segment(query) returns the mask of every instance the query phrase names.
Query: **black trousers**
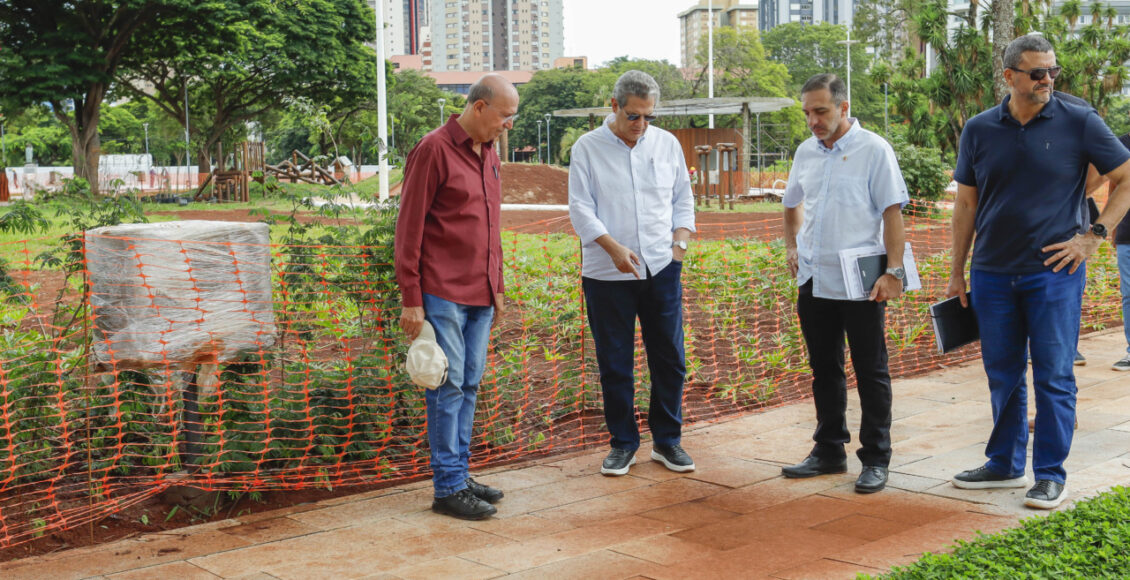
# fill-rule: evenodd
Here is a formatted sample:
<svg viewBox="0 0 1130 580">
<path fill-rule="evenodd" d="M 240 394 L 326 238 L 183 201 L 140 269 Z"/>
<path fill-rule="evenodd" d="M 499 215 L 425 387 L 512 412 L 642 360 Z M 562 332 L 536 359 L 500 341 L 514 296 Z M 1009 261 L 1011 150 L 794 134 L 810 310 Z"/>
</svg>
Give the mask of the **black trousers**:
<svg viewBox="0 0 1130 580">
<path fill-rule="evenodd" d="M 890 434 L 892 394 L 885 337 L 885 302 L 835 300 L 812 297 L 811 280 L 800 289 L 797 308 L 813 374 L 812 388 L 817 414 L 817 425 L 813 438 L 815 442 L 812 454 L 825 459 L 838 460 L 847 456 L 844 447 L 850 440 L 846 417 L 847 402 L 844 339 L 846 335 L 857 380 L 857 389 L 861 404 L 862 417 L 859 439 L 862 446 L 856 453 L 864 466 L 889 466 L 891 454 Z"/>
</svg>

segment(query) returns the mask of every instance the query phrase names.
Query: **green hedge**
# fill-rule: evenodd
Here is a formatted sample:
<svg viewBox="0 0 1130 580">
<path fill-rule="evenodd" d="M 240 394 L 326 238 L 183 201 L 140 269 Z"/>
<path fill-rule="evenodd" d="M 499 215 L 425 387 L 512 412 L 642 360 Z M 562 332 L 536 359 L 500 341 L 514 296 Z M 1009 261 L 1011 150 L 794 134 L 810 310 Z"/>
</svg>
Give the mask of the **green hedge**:
<svg viewBox="0 0 1130 580">
<path fill-rule="evenodd" d="M 951 554 L 928 553 L 912 565 L 896 568 L 880 578 L 903 579 L 997 578 L 1130 578 L 1130 489 L 1115 486 L 1111 491 L 1079 502 L 1071 509 L 1055 512 L 1046 517 L 1034 517 L 1024 520 L 1021 526 L 991 535 L 982 535 L 970 542 L 959 541 Z"/>
</svg>

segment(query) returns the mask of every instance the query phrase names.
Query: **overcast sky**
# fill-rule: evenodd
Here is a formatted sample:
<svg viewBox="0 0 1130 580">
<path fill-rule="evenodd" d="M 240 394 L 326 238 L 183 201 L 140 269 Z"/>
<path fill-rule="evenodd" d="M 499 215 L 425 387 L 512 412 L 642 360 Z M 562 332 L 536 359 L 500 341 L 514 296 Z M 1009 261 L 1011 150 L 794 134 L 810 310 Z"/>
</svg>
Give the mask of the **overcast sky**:
<svg viewBox="0 0 1130 580">
<path fill-rule="evenodd" d="M 634 58 L 665 59 L 677 66 L 682 66 L 680 52 L 679 13 L 697 4 L 696 0 L 564 0 L 564 26 L 565 56 L 588 56 L 590 67 L 595 67 L 618 56 L 626 55 Z"/>
</svg>

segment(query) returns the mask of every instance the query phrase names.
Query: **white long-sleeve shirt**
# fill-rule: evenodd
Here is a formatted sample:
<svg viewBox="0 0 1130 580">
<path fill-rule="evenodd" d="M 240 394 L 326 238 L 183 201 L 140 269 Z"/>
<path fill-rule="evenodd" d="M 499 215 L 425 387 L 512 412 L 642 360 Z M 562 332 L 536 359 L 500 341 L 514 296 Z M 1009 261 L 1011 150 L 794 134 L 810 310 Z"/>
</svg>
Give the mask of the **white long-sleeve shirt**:
<svg viewBox="0 0 1130 580">
<path fill-rule="evenodd" d="M 594 241 L 605 233 L 635 253 L 642 262 L 636 269 L 643 277 L 646 271 L 656 274 L 672 262 L 673 232 L 681 227 L 695 232 L 693 197 L 681 145 L 671 132 L 650 126 L 633 147 L 628 147 L 609 127 L 615 115 L 609 115 L 602 126 L 580 137 L 572 147 L 569 181 L 569 205 L 572 224 L 582 243 L 582 276 L 600 280 L 635 280 L 633 274 L 619 272 L 608 253 Z"/>
</svg>

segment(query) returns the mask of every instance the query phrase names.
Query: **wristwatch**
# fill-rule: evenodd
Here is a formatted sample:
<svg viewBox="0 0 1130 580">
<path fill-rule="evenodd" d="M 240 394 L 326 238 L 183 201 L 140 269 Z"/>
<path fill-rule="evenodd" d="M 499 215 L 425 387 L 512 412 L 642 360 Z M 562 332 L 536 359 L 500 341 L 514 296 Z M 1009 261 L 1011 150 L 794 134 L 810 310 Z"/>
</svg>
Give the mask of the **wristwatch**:
<svg viewBox="0 0 1130 580">
<path fill-rule="evenodd" d="M 1107 228 L 1103 224 L 1095 222 L 1089 231 L 1101 239 L 1106 239 L 1108 232 Z"/>
<path fill-rule="evenodd" d="M 900 281 L 905 279 L 905 272 L 904 268 L 900 266 L 901 267 L 894 267 L 886 269 L 885 273 L 893 276 Z"/>
<path fill-rule="evenodd" d="M 683 250 L 683 251 L 687 251 L 688 245 L 685 240 L 675 240 L 672 244 L 672 248 L 679 248 Z"/>
</svg>

